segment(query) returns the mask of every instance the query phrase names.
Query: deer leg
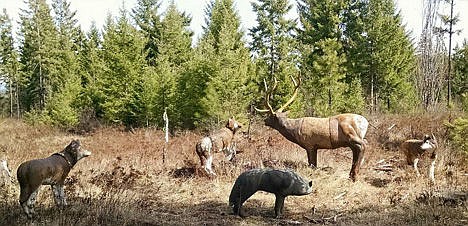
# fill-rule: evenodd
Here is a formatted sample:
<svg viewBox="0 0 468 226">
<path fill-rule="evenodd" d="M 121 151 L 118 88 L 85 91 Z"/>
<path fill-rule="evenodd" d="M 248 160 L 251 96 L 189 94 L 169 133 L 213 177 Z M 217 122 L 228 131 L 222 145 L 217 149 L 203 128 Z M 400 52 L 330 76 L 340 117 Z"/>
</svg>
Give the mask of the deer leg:
<svg viewBox="0 0 468 226">
<path fill-rule="evenodd" d="M 418 166 L 419 158 L 415 158 L 413 161 L 413 166 L 416 173 L 419 178 L 420 175 L 420 171 L 419 173 Z"/>
<path fill-rule="evenodd" d="M 311 149 L 306 150 L 307 152 L 308 162 L 309 166 L 313 168 L 317 168 L 317 149 L 318 148 L 314 147 Z"/>
<path fill-rule="evenodd" d="M 217 174 L 213 171 L 212 166 L 213 159 L 213 155 L 209 155 L 206 162 L 205 167 L 205 171 L 214 176 Z"/>
<path fill-rule="evenodd" d="M 431 158 L 432 160 L 431 165 L 429 169 L 429 176 L 432 183 L 435 183 L 435 179 L 434 175 L 435 169 L 435 162 L 437 158 L 437 154 L 434 152 L 433 154 L 432 152 Z"/>
</svg>

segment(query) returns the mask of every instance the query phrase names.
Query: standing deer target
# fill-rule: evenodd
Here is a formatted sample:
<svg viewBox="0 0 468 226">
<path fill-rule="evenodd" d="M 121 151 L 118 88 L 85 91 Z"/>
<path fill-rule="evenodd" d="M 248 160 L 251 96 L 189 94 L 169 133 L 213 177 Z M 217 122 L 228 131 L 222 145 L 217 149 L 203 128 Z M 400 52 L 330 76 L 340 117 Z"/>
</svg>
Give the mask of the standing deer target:
<svg viewBox="0 0 468 226">
<path fill-rule="evenodd" d="M 276 130 L 290 141 L 297 144 L 306 150 L 308 159 L 309 166 L 313 167 L 317 167 L 317 149 L 334 149 L 342 147 L 347 147 L 351 148 L 353 154 L 352 165 L 350 173 L 350 178 L 355 181 L 361 166 L 364 160 L 364 154 L 366 147 L 366 142 L 364 138 L 366 134 L 368 126 L 368 122 L 366 118 L 360 115 L 348 113 L 332 116 L 327 118 L 307 117 L 298 118 L 294 119 L 288 118 L 288 112 L 283 112 L 285 108 L 291 104 L 297 96 L 301 80 L 299 76 L 298 82 L 291 76 L 293 82 L 295 87 L 292 97 L 283 105 L 275 111 L 272 107 L 269 101 L 276 87 L 277 83 L 275 78 L 273 87 L 269 89 L 264 79 L 265 89 L 265 107 L 268 109 L 255 109 L 259 112 L 269 113 L 267 117 L 264 121 L 266 125 Z"/>
</svg>

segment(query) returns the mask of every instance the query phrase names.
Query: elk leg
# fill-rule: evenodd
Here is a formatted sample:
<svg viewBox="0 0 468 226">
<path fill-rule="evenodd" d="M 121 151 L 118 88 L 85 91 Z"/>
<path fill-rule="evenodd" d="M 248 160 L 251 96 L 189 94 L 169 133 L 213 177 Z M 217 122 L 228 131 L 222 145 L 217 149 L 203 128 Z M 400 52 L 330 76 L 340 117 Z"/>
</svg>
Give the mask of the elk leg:
<svg viewBox="0 0 468 226">
<path fill-rule="evenodd" d="M 359 172 L 361 166 L 364 160 L 364 156 L 365 144 L 361 143 L 356 143 L 351 146 L 351 147 L 353 154 L 353 158 L 352 165 L 350 173 L 350 178 L 354 181 L 356 181 L 356 178 Z"/>
<path fill-rule="evenodd" d="M 313 168 L 317 168 L 317 149 L 315 146 L 314 148 L 306 150 L 307 152 L 308 162 L 309 166 Z"/>
</svg>

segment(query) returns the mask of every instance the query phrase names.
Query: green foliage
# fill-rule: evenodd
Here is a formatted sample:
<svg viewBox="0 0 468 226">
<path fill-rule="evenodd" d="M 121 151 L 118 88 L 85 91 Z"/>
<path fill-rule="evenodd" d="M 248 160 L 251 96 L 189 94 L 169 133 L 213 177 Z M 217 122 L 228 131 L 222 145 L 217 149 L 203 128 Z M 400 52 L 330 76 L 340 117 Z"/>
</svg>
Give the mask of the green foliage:
<svg viewBox="0 0 468 226">
<path fill-rule="evenodd" d="M 191 19 L 186 15 L 178 11 L 174 3 L 171 3 L 165 13 L 161 25 L 161 38 L 159 46 L 160 53 L 158 58 L 158 62 L 155 73 L 155 81 L 153 89 L 147 89 L 148 93 L 157 95 L 152 99 L 154 119 L 157 124 L 162 126 L 164 122 L 162 116 L 166 108 L 167 109 L 169 118 L 171 120 L 170 127 L 181 126 L 181 116 L 177 107 L 178 105 L 177 99 L 180 94 L 177 90 L 177 83 L 179 82 L 181 74 L 186 70 L 188 64 L 192 59 L 194 54 L 191 47 L 191 41 L 193 33 L 188 29 Z"/>
<path fill-rule="evenodd" d="M 352 14 L 353 10 L 346 16 L 347 20 L 346 23 L 350 25 L 350 29 L 345 34 L 351 38 L 347 40 L 348 58 L 349 63 L 348 65 L 349 71 L 360 75 L 367 91 L 367 95 L 371 97 L 371 103 L 377 102 L 380 107 L 386 111 L 404 111 L 415 106 L 417 102 L 414 86 L 410 81 L 415 65 L 415 60 L 414 51 L 408 34 L 406 33 L 401 21 L 401 16 L 395 13 L 396 9 L 393 1 L 387 0 L 375 0 L 371 1 L 363 1 L 355 5 L 351 5 L 351 9 L 356 11 L 356 15 Z"/>
<path fill-rule="evenodd" d="M 177 122 L 180 127 L 192 129 L 199 125 L 202 120 L 208 116 L 207 109 L 203 106 L 202 101 L 207 95 L 207 86 L 210 80 L 210 76 L 214 73 L 215 69 L 211 66 L 211 62 L 202 54 L 196 54 L 191 62 L 187 65 L 187 69 L 181 73 L 181 76 L 177 86 L 177 107 L 179 120 Z"/>
<path fill-rule="evenodd" d="M 292 8 L 288 0 L 259 0 L 252 3 L 258 24 L 248 31 L 252 39 L 249 52 L 244 39 L 245 35 L 233 0 L 211 0 L 206 9 L 206 23 L 203 27 L 204 32 L 193 48 L 192 43 L 193 32 L 189 30 L 191 19 L 186 13 L 178 11 L 174 2 L 160 15 L 160 0 L 138 0 L 130 16 L 124 8 L 116 18 L 109 15 L 101 33 L 95 25 L 84 35 L 67 0 L 51 0 L 52 14 L 46 0 L 26 0 L 26 9 L 21 12 L 18 44 L 14 43 L 10 21 L 5 11 L 0 17 L 0 71 L 3 80 L 7 82 L 11 112 L 24 113 L 28 120 L 69 128 L 77 124 L 81 114 L 90 114 L 106 122 L 135 126 L 163 126 L 162 114 L 167 109 L 172 128 L 190 128 L 218 124 L 233 115 L 242 120 L 253 104 L 262 109 L 264 94 L 264 79 L 270 88 L 276 79 L 279 83 L 271 98 L 272 107 L 277 109 L 289 99 L 294 88 L 290 78 L 300 73 L 302 80 L 299 96 L 289 109 L 293 115 L 327 115 L 343 112 L 364 112 L 366 103 L 381 111 L 397 112 L 407 110 L 416 105 L 417 100 L 411 78 L 415 64 L 413 49 L 392 1 L 388 0 L 356 1 L 298 0 L 300 26 L 286 16 Z M 454 55 L 453 96 L 468 103 L 466 91 L 466 45 Z M 19 46 L 19 56 L 14 47 Z"/>
<path fill-rule="evenodd" d="M 159 52 L 159 48 L 161 36 L 161 20 L 158 11 L 160 7 L 160 0 L 138 0 L 136 6 L 132 11 L 132 15 L 137 25 L 141 30 L 146 39 L 145 48 L 146 54 L 145 58 L 150 66 L 154 66 L 156 65 Z"/>
<path fill-rule="evenodd" d="M 60 74 L 55 66 L 59 59 L 58 48 L 57 30 L 50 14 L 50 9 L 44 0 L 30 0 L 26 2 L 28 8 L 20 15 L 21 23 L 21 27 L 20 34 L 22 38 L 20 45 L 20 59 L 22 66 L 21 71 L 24 76 L 21 89 L 23 98 L 21 100 L 22 105 L 26 111 L 30 111 L 36 109 L 40 112 L 44 109 L 52 93 L 61 87 Z"/>
<path fill-rule="evenodd" d="M 141 117 L 141 112 L 143 108 L 140 101 L 142 88 L 142 81 L 145 76 L 146 56 L 144 49 L 145 41 L 144 37 L 132 26 L 128 18 L 126 10 L 121 10 L 120 14 L 115 23 L 111 18 L 108 18 L 105 29 L 104 39 L 102 45 L 103 46 L 102 57 L 105 65 L 102 73 L 102 77 L 98 80 L 99 100 L 101 100 L 99 105 L 103 112 L 103 118 L 111 122 L 122 123 L 127 126 L 136 126 L 145 124 L 145 119 Z"/>
<path fill-rule="evenodd" d="M 99 81 L 105 68 L 105 66 L 101 54 L 100 44 L 101 46 L 101 36 L 94 22 L 93 23 L 83 42 L 83 46 L 79 57 L 81 76 L 81 82 L 82 88 L 78 98 L 79 101 L 76 106 L 83 111 L 87 111 L 89 109 L 93 109 L 94 113 L 99 117 L 103 116 L 103 109 L 99 106 L 102 101 L 99 89 Z"/>
<path fill-rule="evenodd" d="M 20 100 L 25 110 L 31 112 L 31 115 L 39 115 L 31 118 L 33 118 L 66 128 L 72 126 L 78 122 L 78 114 L 74 105 L 81 87 L 81 79 L 79 74 L 79 65 L 77 52 L 80 48 L 78 44 L 81 40 L 81 29 L 76 25 L 75 12 L 70 11 L 70 3 L 63 0 L 54 0 L 52 5 L 54 10 L 54 17 L 51 16 L 49 7 L 44 0 L 31 0 L 26 2 L 27 8 L 21 15 L 21 26 L 20 61 L 22 65 L 21 70 L 22 77 L 19 89 L 22 91 Z"/>
<path fill-rule="evenodd" d="M 359 79 L 352 80 L 351 86 L 345 83 L 346 73 L 346 58 L 341 40 L 342 33 L 340 27 L 342 23 L 342 18 L 340 17 L 345 9 L 344 1 L 322 1 L 308 0 L 299 3 L 300 19 L 303 25 L 303 29 L 299 30 L 298 38 L 301 42 L 302 64 L 302 69 L 304 77 L 304 97 L 307 101 L 306 112 L 311 112 L 316 115 L 325 116 L 342 112 L 359 110 L 363 108 L 360 94 Z"/>
<path fill-rule="evenodd" d="M 294 35 L 294 30 L 297 22 L 286 17 L 292 7 L 287 0 L 277 0 L 273 1 L 261 0 L 252 4 L 253 10 L 257 15 L 256 21 L 258 25 L 250 29 L 249 35 L 252 36 L 251 48 L 256 66 L 257 77 L 256 81 L 259 89 L 257 92 L 263 91 L 263 80 L 266 80 L 267 84 L 272 87 L 275 79 L 279 82 L 272 98 L 271 104 L 274 109 L 278 108 L 288 100 L 293 91 L 294 86 L 291 80 L 291 76 L 297 77 L 298 72 L 297 67 L 297 47 Z M 257 98 L 254 104 L 262 106 L 264 95 L 257 95 Z M 291 107 L 294 110 L 301 105 L 299 98 Z"/>
<path fill-rule="evenodd" d="M 207 24 L 204 28 L 204 33 L 196 50 L 199 56 L 205 56 L 208 60 L 210 71 L 206 74 L 209 80 L 205 92 L 206 96 L 201 99 L 201 105 L 207 115 L 203 123 L 218 123 L 226 120 L 228 117 L 240 115 L 247 110 L 252 98 L 252 93 L 249 89 L 249 75 L 252 68 L 248 49 L 245 47 L 245 43 L 242 39 L 244 33 L 240 28 L 240 20 L 239 15 L 235 12 L 232 0 L 217 0 L 212 2 L 208 5 L 206 13 Z"/>
<path fill-rule="evenodd" d="M 461 102 L 463 110 L 468 112 L 468 43 L 465 41 L 462 47 L 457 49 L 453 56 L 453 60 L 454 70 L 452 82 L 452 95 Z"/>
<path fill-rule="evenodd" d="M 9 108 L 8 106 L 10 118 L 14 115 L 19 118 L 19 102 L 18 98 L 19 74 L 19 70 L 18 53 L 14 46 L 14 42 L 13 35 L 11 19 L 9 17 L 5 8 L 2 14 L 0 14 L 0 79 L 6 83 L 5 89 L 8 94 Z"/>
<path fill-rule="evenodd" d="M 467 140 L 468 134 L 468 116 L 463 116 L 465 117 L 461 117 L 454 120 L 453 124 L 447 124 L 450 129 L 450 138 L 452 142 L 452 145 L 455 150 L 459 150 L 467 154 L 468 154 L 468 138 Z"/>
<path fill-rule="evenodd" d="M 54 16 L 58 33 L 57 37 L 59 44 L 57 52 L 58 58 L 54 66 L 58 72 L 58 77 L 57 79 L 61 85 L 51 96 L 50 102 L 45 106 L 53 120 L 53 124 L 59 125 L 65 127 L 70 127 L 78 123 L 79 113 L 75 107 L 76 99 L 81 90 L 81 80 L 79 59 L 77 52 L 80 48 L 79 43 L 80 45 L 82 39 L 80 27 L 77 24 L 76 11 L 70 11 L 70 3 L 65 0 L 54 0 L 52 4 L 55 13 Z"/>
</svg>

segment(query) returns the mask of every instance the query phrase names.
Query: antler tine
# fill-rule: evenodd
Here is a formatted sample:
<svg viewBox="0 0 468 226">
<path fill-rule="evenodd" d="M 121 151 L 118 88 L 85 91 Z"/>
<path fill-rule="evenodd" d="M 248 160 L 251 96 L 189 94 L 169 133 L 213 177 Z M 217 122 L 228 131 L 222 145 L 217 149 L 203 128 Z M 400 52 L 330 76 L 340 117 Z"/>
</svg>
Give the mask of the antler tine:
<svg viewBox="0 0 468 226">
<path fill-rule="evenodd" d="M 294 92 L 291 98 L 283 105 L 277 110 L 277 112 L 281 112 L 294 101 L 297 96 L 298 92 L 298 89 L 301 83 L 301 79 L 300 74 L 299 72 L 298 81 L 300 82 L 296 82 L 296 81 L 291 74 L 290 76 L 291 78 L 295 87 L 294 90 Z"/>
<path fill-rule="evenodd" d="M 261 113 L 270 112 L 270 110 L 266 109 L 259 109 L 256 107 L 253 108 L 256 110 L 256 111 Z"/>
<path fill-rule="evenodd" d="M 265 102 L 271 114 L 274 114 L 274 111 L 270 103 L 270 97 L 274 89 L 276 89 L 277 81 L 276 83 L 276 79 L 275 77 L 275 82 L 272 89 L 268 91 L 266 89 L 266 95 Z M 266 81 L 264 78 L 265 87 L 267 87 Z"/>
<path fill-rule="evenodd" d="M 266 94 L 265 101 L 265 105 L 269 108 L 267 109 L 259 109 L 256 107 L 254 107 L 257 112 L 262 112 L 260 113 L 269 112 L 272 114 L 274 114 L 274 111 L 270 103 L 269 102 L 270 96 L 272 92 L 276 87 L 276 81 L 273 88 L 274 89 L 268 90 L 268 86 L 266 81 L 267 80 L 263 79 L 265 91 L 265 96 Z"/>
<path fill-rule="evenodd" d="M 274 89 L 275 91 L 277 87 L 277 82 L 278 84 L 276 77 L 274 77 L 274 84 L 270 94 L 273 93 Z"/>
</svg>

